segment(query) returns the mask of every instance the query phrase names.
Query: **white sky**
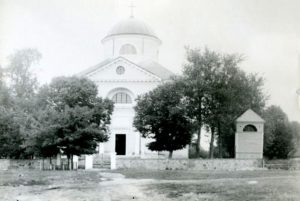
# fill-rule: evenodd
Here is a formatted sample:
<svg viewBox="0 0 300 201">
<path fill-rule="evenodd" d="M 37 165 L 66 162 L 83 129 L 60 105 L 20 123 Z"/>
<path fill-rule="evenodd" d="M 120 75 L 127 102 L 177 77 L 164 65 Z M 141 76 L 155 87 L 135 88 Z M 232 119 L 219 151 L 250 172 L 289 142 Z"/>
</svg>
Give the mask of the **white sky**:
<svg viewBox="0 0 300 201">
<path fill-rule="evenodd" d="M 246 59 L 241 66 L 246 72 L 256 72 L 265 77 L 265 90 L 270 96 L 269 104 L 280 105 L 289 116 L 290 120 L 300 120 L 300 110 L 297 103 L 296 89 L 300 87 L 300 0 L 226 0 L 135 0 L 134 14 L 136 18 L 143 20 L 152 27 L 163 43 L 160 50 L 160 63 L 175 73 L 181 73 L 185 55 L 184 45 L 188 45 L 192 47 L 207 47 L 214 50 L 229 53 L 239 53 L 244 55 Z M 8 0 L 0 0 L 0 65 L 5 66 L 8 55 L 12 54 L 14 50 L 25 48 L 36 48 L 42 53 L 43 57 L 40 63 L 36 68 L 36 72 L 41 83 L 49 82 L 53 77 L 61 75 L 72 75 L 98 63 L 102 60 L 103 51 L 101 40 L 116 21 L 130 16 L 130 0 Z"/>
</svg>

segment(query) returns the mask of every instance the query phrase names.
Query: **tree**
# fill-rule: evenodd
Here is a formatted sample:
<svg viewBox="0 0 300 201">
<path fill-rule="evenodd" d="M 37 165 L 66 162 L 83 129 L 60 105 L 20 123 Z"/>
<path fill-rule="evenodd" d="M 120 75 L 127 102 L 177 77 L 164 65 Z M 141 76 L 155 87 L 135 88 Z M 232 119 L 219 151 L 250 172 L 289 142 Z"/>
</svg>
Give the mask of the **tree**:
<svg viewBox="0 0 300 201">
<path fill-rule="evenodd" d="M 41 57 L 40 53 L 34 49 L 25 49 L 17 51 L 9 57 L 9 64 L 4 68 L 0 68 L 0 107 L 8 114 L 13 115 L 13 118 L 9 121 L 4 121 L 7 123 L 12 123 L 18 126 L 18 134 L 11 135 L 5 136 L 7 137 L 11 136 L 11 140 L 6 139 L 7 146 L 21 147 L 22 153 L 19 153 L 15 156 L 9 156 L 16 158 L 27 158 L 28 156 L 26 153 L 27 141 L 34 132 L 34 124 L 36 122 L 32 115 L 35 108 L 34 102 L 35 94 L 37 87 L 37 80 L 35 76 L 32 72 L 32 66 L 39 61 Z M 18 140 L 12 139 L 18 135 Z M 9 142 L 14 142 L 14 144 L 10 146 Z M 19 142 L 20 144 L 16 146 L 15 142 Z M 10 127 L 12 125 L 6 125 L 6 127 Z M 8 116 L 4 117 L 8 119 Z"/>
<path fill-rule="evenodd" d="M 265 121 L 264 134 L 264 156 L 270 159 L 276 159 L 287 158 L 289 153 L 293 150 L 293 135 L 291 127 L 286 114 L 285 114 L 279 106 L 275 106 L 273 105 L 267 108 L 264 112 L 263 117 L 266 122 Z"/>
<path fill-rule="evenodd" d="M 23 49 L 17 51 L 13 54 L 9 56 L 9 63 L 6 69 L 10 85 L 10 88 L 13 95 L 14 96 L 20 99 L 30 99 L 34 93 L 37 89 L 38 85 L 36 76 L 32 73 L 32 67 L 33 65 L 38 63 L 41 58 L 41 54 L 35 49 Z"/>
<path fill-rule="evenodd" d="M 12 102 L 10 93 L 5 81 L 4 73 L 4 69 L 0 66 L 0 107 L 4 107 L 7 108 L 12 106 Z"/>
<path fill-rule="evenodd" d="M 238 68 L 238 65 L 241 61 L 237 55 L 223 55 L 221 62 L 223 64 L 221 69 L 211 85 L 211 90 L 209 91 L 207 103 L 208 112 L 205 118 L 206 123 L 211 127 L 216 126 L 215 128 L 218 140 L 219 157 L 234 157 L 234 145 L 235 123 L 235 119 L 245 111 L 250 108 L 260 114 L 261 114 L 265 104 L 266 97 L 262 91 L 263 79 L 255 74 L 247 74 Z M 211 149 L 211 156 L 213 152 L 213 149 Z"/>
<path fill-rule="evenodd" d="M 113 109 L 113 104 L 110 100 L 97 97 L 97 86 L 91 81 L 85 78 L 69 77 L 60 77 L 53 79 L 51 83 L 41 88 L 38 95 L 38 102 L 37 104 L 42 111 L 47 111 L 46 115 L 42 119 L 41 123 L 42 125 L 38 136 L 35 138 L 37 143 L 36 146 L 40 151 L 41 155 L 45 156 L 54 155 L 60 150 L 70 159 L 73 160 L 73 155 L 90 154 L 95 153 L 97 144 L 108 140 L 108 135 L 109 133 L 108 126 Z"/>
<path fill-rule="evenodd" d="M 137 98 L 137 104 L 135 107 L 136 115 L 134 119 L 134 126 L 142 135 L 142 136 L 154 139 L 154 141 L 148 144 L 148 148 L 153 151 L 169 151 L 169 158 L 172 158 L 173 151 L 181 149 L 190 143 L 192 130 L 193 129 L 191 121 L 187 115 L 185 104 L 180 90 L 176 83 L 170 82 L 162 85 L 150 92 Z"/>
<path fill-rule="evenodd" d="M 292 141 L 293 149 L 288 155 L 289 157 L 293 157 L 293 155 L 300 151 L 300 123 L 295 121 L 291 121 L 293 122 L 290 122 L 290 126 L 292 133 Z"/>
<path fill-rule="evenodd" d="M 5 109 L 4 107 L 0 107 L 0 158 L 20 158 L 23 152 L 23 147 L 22 149 L 21 145 L 23 141 L 22 137 L 20 133 L 20 128 L 18 124 L 14 121 L 13 114 L 10 110 Z"/>
<path fill-rule="evenodd" d="M 218 140 L 218 144 L 219 156 L 222 157 L 224 152 L 227 152 L 227 156 L 234 157 L 234 138 L 235 128 L 234 121 L 236 117 L 248 109 L 251 108 L 259 113 L 264 106 L 266 98 L 262 91 L 263 79 L 254 74 L 247 74 L 238 67 L 243 58 L 239 55 L 233 54 L 222 54 L 206 49 L 202 51 L 198 49 L 187 49 L 187 60 L 188 62 L 185 66 L 183 78 L 185 87 L 183 88 L 184 94 L 187 100 L 189 116 L 195 119 L 196 125 L 198 129 L 197 138 L 197 151 L 201 150 L 200 149 L 201 129 L 204 125 L 211 133 L 210 156 L 212 158 L 214 151 L 214 146 L 215 136 Z"/>
<path fill-rule="evenodd" d="M 204 113 L 206 113 L 204 105 L 205 97 L 207 93 L 210 81 L 211 81 L 211 73 L 213 69 L 211 67 L 215 65 L 217 61 L 215 60 L 216 54 L 206 49 L 203 53 L 198 49 L 191 49 L 187 48 L 187 62 L 184 66 L 183 77 L 184 77 L 183 81 L 184 85 L 184 94 L 187 104 L 187 108 L 188 114 L 193 120 L 194 118 L 195 126 L 197 129 L 197 139 L 196 154 L 199 155 L 200 153 L 201 131 L 203 124 Z"/>
<path fill-rule="evenodd" d="M 296 147 L 300 145 L 300 123 L 296 121 L 292 121 L 291 123 L 290 121 L 290 126 L 292 130 L 293 136 L 293 141 L 294 147 Z"/>
</svg>

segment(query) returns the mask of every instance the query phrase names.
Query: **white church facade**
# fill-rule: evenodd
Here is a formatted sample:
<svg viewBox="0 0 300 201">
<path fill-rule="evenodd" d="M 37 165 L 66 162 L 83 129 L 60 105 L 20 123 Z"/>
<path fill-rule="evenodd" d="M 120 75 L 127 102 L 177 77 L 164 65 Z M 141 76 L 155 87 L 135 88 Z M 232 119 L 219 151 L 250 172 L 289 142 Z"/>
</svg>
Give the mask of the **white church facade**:
<svg viewBox="0 0 300 201">
<path fill-rule="evenodd" d="M 149 143 L 149 139 L 143 139 L 133 126 L 135 99 L 140 95 L 150 91 L 159 85 L 169 80 L 173 73 L 166 68 L 159 64 L 158 58 L 159 54 L 159 48 L 162 42 L 155 34 L 149 26 L 133 17 L 131 17 L 116 24 L 102 41 L 106 59 L 97 65 L 87 69 L 78 75 L 83 76 L 88 78 L 95 82 L 98 86 L 99 96 L 111 99 L 114 103 L 114 108 L 110 128 L 110 137 L 108 142 L 100 143 L 99 148 L 99 154 L 104 154 L 115 153 L 120 156 L 133 157 L 150 157 L 167 154 L 163 153 L 151 152 L 145 144 Z M 187 158 L 188 156 L 188 148 L 174 152 L 173 156 Z"/>
</svg>

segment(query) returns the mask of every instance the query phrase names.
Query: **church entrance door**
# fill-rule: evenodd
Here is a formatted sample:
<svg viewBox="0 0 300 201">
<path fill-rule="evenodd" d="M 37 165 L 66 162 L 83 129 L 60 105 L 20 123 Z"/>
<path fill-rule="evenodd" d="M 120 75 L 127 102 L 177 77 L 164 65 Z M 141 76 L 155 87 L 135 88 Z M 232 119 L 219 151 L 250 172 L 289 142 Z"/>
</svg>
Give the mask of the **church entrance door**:
<svg viewBox="0 0 300 201">
<path fill-rule="evenodd" d="M 119 155 L 125 155 L 126 153 L 126 134 L 116 134 L 115 150 L 116 154 Z"/>
</svg>

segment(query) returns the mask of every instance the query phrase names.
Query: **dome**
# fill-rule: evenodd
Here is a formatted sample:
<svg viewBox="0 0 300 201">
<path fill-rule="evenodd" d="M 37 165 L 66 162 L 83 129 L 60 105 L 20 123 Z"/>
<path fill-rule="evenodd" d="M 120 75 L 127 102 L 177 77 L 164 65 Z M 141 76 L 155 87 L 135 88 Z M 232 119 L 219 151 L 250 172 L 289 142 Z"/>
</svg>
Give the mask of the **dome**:
<svg viewBox="0 0 300 201">
<path fill-rule="evenodd" d="M 132 17 L 129 18 L 121 21 L 113 26 L 112 28 L 103 40 L 109 37 L 114 36 L 128 34 L 133 34 L 149 36 L 158 39 L 158 38 L 150 27 L 143 22 Z"/>
</svg>

